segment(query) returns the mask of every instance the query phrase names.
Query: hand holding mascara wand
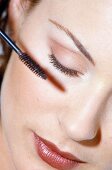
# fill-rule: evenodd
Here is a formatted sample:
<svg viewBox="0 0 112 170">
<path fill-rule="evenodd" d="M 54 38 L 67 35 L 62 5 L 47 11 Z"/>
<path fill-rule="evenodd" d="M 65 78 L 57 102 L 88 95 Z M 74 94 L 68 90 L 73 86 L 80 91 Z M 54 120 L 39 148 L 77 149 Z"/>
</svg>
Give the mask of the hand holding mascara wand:
<svg viewBox="0 0 112 170">
<path fill-rule="evenodd" d="M 7 43 L 18 55 L 20 60 L 34 73 L 38 76 L 44 79 L 47 79 L 47 76 L 44 71 L 40 66 L 41 65 L 37 64 L 33 59 L 32 61 L 32 58 L 25 53 L 20 50 L 14 42 L 15 41 L 12 41 L 0 28 L 0 36 L 6 43 L 7 41 Z"/>
</svg>

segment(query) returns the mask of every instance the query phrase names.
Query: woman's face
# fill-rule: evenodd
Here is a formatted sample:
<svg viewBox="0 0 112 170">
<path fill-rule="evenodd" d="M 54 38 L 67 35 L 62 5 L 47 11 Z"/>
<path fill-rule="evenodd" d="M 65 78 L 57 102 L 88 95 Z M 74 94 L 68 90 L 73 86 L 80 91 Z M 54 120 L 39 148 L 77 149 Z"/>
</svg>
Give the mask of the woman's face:
<svg viewBox="0 0 112 170">
<path fill-rule="evenodd" d="M 80 0 L 76 1 L 72 0 L 67 1 L 53 0 L 45 0 L 35 7 L 31 13 L 27 16 L 24 16 L 21 26 L 18 31 L 16 42 L 23 51 L 25 51 L 43 67 L 48 75 L 48 79 L 44 80 L 32 73 L 18 58 L 17 54 L 13 52 L 12 54 L 6 70 L 2 85 L 1 94 L 1 108 L 2 126 L 6 142 L 9 149 L 10 155 L 17 170 L 51 170 L 55 169 L 40 157 L 36 150 L 34 139 L 33 132 L 45 139 L 55 144 L 61 151 L 68 152 L 85 162 L 72 170 L 108 170 L 112 169 L 112 83 L 112 4 L 111 0 Z M 73 70 L 77 70 L 79 77 L 75 75 Z M 76 37 L 74 40 L 68 30 Z M 56 58 L 49 57 L 53 53 Z M 80 41 L 78 44 L 76 38 Z M 79 44 L 81 43 L 84 47 L 84 48 Z M 91 55 L 92 60 L 89 59 Z"/>
</svg>

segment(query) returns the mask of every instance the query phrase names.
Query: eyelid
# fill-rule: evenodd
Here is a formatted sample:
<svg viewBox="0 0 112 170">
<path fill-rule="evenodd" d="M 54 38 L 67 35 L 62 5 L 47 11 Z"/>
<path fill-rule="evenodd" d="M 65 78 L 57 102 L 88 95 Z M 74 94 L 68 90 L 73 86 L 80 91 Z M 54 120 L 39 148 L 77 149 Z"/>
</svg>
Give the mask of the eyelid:
<svg viewBox="0 0 112 170">
<path fill-rule="evenodd" d="M 71 77 L 75 76 L 76 77 L 80 77 L 80 73 L 82 75 L 84 74 L 76 70 L 68 68 L 64 66 L 58 61 L 53 52 L 52 47 L 51 49 L 52 53 L 53 54 L 49 55 L 50 61 L 50 63 L 52 63 L 54 67 L 66 75 L 67 75 Z"/>
<path fill-rule="evenodd" d="M 56 55 L 54 55 L 56 59 L 58 59 L 59 62 L 63 65 L 68 68 L 68 64 L 69 66 L 69 68 L 75 70 L 76 70 L 81 73 L 83 73 L 87 72 L 89 67 L 87 66 L 90 66 L 89 62 L 81 55 L 80 54 L 80 53 L 76 51 L 77 52 L 74 52 L 69 49 L 65 47 L 62 44 L 58 43 L 55 39 L 53 42 L 53 39 L 49 45 L 51 48 L 52 53 L 54 54 Z"/>
<path fill-rule="evenodd" d="M 53 47 L 54 45 L 54 44 L 59 46 L 65 49 L 70 51 L 71 52 L 75 54 L 78 53 L 81 55 L 81 53 L 77 47 L 75 46 L 71 47 L 72 46 L 68 45 L 70 43 L 66 43 L 64 40 L 64 42 L 60 40 L 55 39 L 50 37 L 49 39 L 50 43 L 50 45 L 51 43 Z M 74 47 L 74 49 L 72 48 Z M 63 44 L 64 44 L 64 45 L 63 46 Z"/>
</svg>

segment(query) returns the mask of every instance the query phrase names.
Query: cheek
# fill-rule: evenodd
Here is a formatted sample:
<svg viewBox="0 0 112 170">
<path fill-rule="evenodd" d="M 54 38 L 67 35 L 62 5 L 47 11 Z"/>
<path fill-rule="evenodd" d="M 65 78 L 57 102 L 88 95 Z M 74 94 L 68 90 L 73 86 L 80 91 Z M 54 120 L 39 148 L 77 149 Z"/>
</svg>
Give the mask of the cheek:
<svg viewBox="0 0 112 170">
<path fill-rule="evenodd" d="M 6 122 L 12 127 L 16 125 L 17 126 L 21 127 L 20 126 L 24 124 L 25 124 L 27 127 L 28 123 L 33 124 L 33 122 L 36 122 L 37 118 L 37 114 L 38 116 L 38 120 L 43 119 L 47 116 L 51 116 L 53 117 L 57 111 L 59 112 L 61 106 L 62 108 L 64 101 L 64 96 L 59 92 L 47 81 L 43 80 L 39 77 L 35 76 L 17 57 L 16 54 L 12 54 L 6 72 L 3 82 L 2 87 L 1 97 L 2 103 L 2 111 L 3 115 L 2 116 L 5 123 L 6 125 Z"/>
</svg>

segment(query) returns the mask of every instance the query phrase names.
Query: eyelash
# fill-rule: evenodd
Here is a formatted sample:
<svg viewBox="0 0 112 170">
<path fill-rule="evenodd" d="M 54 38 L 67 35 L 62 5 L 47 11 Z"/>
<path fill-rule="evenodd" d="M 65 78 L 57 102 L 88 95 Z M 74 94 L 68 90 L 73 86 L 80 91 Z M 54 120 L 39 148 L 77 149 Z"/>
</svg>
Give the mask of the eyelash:
<svg viewBox="0 0 112 170">
<path fill-rule="evenodd" d="M 66 67 L 59 63 L 59 62 L 56 58 L 54 54 L 52 53 L 53 54 L 49 55 L 50 63 L 52 63 L 54 67 L 66 75 L 70 77 L 75 77 L 73 76 L 77 77 L 81 77 L 80 76 L 79 74 L 83 74 L 82 75 L 84 74 L 76 70 L 70 69 Z"/>
</svg>

